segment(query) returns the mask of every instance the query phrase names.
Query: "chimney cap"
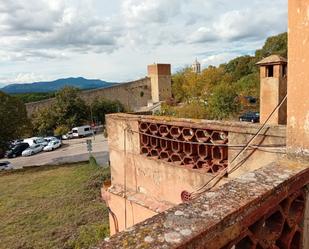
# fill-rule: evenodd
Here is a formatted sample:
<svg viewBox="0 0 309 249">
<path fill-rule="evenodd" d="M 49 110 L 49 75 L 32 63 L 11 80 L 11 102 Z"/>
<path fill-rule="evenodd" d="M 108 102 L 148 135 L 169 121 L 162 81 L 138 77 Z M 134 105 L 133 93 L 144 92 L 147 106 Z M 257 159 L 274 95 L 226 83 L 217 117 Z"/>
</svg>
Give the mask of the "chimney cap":
<svg viewBox="0 0 309 249">
<path fill-rule="evenodd" d="M 256 63 L 256 65 L 260 65 L 261 66 L 266 65 L 283 64 L 287 64 L 287 59 L 281 56 L 277 55 L 273 55 L 269 56 Z"/>
</svg>

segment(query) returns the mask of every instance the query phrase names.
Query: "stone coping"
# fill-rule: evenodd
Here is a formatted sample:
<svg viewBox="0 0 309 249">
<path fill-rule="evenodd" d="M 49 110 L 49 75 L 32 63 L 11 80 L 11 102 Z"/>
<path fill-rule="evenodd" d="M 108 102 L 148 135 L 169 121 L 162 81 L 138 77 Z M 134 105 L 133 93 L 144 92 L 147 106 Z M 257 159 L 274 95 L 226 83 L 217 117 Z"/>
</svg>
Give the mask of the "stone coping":
<svg viewBox="0 0 309 249">
<path fill-rule="evenodd" d="M 255 134 L 261 126 L 261 124 L 254 124 L 242 122 L 232 121 L 204 120 L 206 119 L 192 119 L 178 118 L 167 116 L 138 115 L 121 113 L 111 114 L 106 115 L 108 119 L 124 120 L 129 121 L 136 121 L 165 124 L 170 125 L 183 126 L 191 128 L 196 128 L 217 130 L 221 130 L 238 133 L 247 134 Z M 282 125 L 266 125 L 261 134 L 265 134 L 268 136 L 279 137 L 286 138 L 286 126 Z"/>
</svg>

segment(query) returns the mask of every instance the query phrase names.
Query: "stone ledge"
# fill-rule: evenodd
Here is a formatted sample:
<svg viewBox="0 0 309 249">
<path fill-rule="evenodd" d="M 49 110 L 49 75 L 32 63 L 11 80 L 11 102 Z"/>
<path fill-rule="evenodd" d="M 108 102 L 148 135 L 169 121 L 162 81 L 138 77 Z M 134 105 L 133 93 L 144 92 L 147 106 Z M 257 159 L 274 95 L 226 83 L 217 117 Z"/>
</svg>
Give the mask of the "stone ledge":
<svg viewBox="0 0 309 249">
<path fill-rule="evenodd" d="M 157 213 L 160 213 L 166 210 L 175 206 L 174 204 L 164 201 L 159 201 L 146 195 L 142 193 L 138 193 L 135 191 L 127 189 L 126 194 L 128 202 L 129 201 L 131 201 L 137 204 L 153 211 Z M 125 192 L 123 186 L 117 185 L 113 185 L 105 192 L 119 196 L 123 198 L 124 198 L 125 194 Z"/>
<path fill-rule="evenodd" d="M 106 116 L 110 119 L 121 120 L 127 120 L 147 122 L 161 123 L 163 124 L 196 128 L 204 128 L 216 130 L 221 130 L 238 133 L 249 134 L 255 134 L 258 130 L 262 124 L 255 124 L 233 121 L 225 121 L 209 120 L 193 119 L 177 118 L 165 116 L 138 115 L 119 113 L 115 114 L 109 114 Z M 280 125 L 266 125 L 266 127 L 262 130 L 261 134 L 266 133 L 267 136 L 281 137 L 286 138 L 286 126 Z"/>
<path fill-rule="evenodd" d="M 292 192 L 301 188 L 309 183 L 309 170 L 308 163 L 304 164 L 293 162 L 285 161 L 271 164 L 263 168 L 244 175 L 222 186 L 217 190 L 206 193 L 195 200 L 188 203 L 181 204 L 112 237 L 97 247 L 97 249 L 111 248 L 115 249 L 120 248 L 134 249 L 145 248 L 204 248 L 204 244 L 209 248 L 219 248 L 238 236 L 245 228 L 248 217 L 252 217 L 261 211 L 261 206 L 271 209 L 273 204 L 277 204 L 285 198 Z"/>
</svg>

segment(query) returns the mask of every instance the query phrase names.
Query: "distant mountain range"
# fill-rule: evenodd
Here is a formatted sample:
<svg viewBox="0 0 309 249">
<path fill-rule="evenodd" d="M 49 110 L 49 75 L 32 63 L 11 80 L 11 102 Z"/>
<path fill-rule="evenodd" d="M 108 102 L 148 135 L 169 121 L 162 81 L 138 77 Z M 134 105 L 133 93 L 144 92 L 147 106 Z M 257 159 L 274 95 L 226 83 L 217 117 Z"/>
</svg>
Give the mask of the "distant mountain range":
<svg viewBox="0 0 309 249">
<path fill-rule="evenodd" d="M 77 78 L 71 78 L 59 79 L 54 81 L 42 82 L 29 83 L 11 84 L 4 87 L 0 89 L 2 91 L 9 94 L 28 93 L 38 93 L 53 92 L 57 91 L 66 86 L 72 86 L 83 90 L 101 88 L 109 87 L 114 85 L 118 83 L 108 82 L 96 79 L 86 79 L 82 77 Z"/>
</svg>

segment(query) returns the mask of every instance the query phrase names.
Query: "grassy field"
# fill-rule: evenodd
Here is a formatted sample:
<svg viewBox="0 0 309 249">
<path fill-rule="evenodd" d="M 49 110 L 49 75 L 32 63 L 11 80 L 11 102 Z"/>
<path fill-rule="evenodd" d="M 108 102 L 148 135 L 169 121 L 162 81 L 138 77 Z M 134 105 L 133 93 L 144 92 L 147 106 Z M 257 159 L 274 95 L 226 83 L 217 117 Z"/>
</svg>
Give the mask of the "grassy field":
<svg viewBox="0 0 309 249">
<path fill-rule="evenodd" d="M 68 248 L 88 248 L 109 235 L 108 223 L 108 213 L 106 208 L 100 200 L 100 188 L 104 179 L 109 179 L 109 169 L 103 169 L 96 166 L 84 163 L 84 164 L 71 165 L 60 167 L 52 167 L 41 169 L 32 169 L 20 172 L 0 174 L 0 249 L 7 249 Z"/>
</svg>

